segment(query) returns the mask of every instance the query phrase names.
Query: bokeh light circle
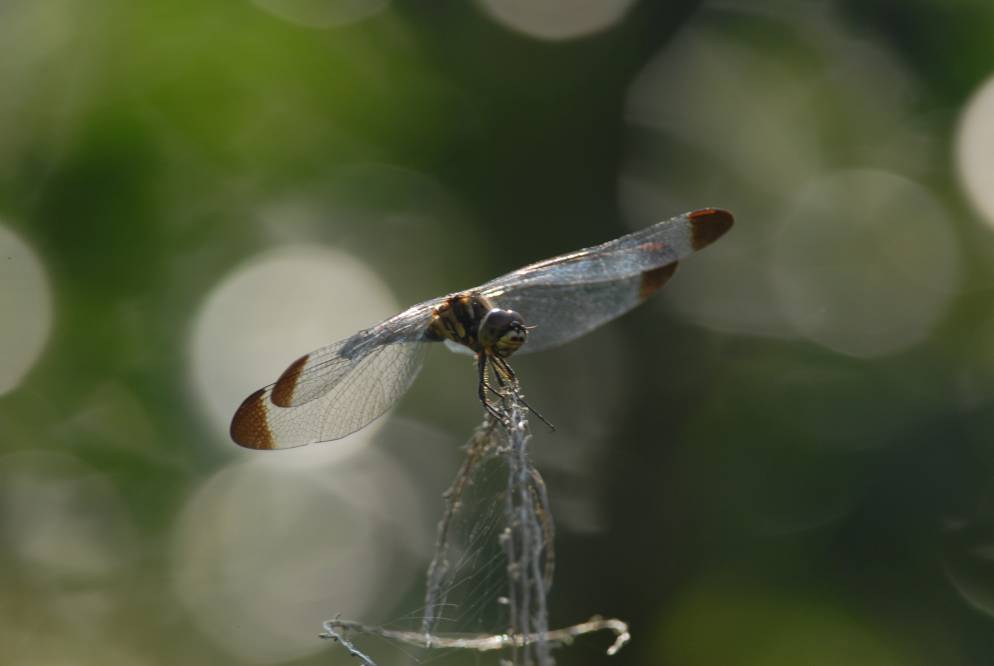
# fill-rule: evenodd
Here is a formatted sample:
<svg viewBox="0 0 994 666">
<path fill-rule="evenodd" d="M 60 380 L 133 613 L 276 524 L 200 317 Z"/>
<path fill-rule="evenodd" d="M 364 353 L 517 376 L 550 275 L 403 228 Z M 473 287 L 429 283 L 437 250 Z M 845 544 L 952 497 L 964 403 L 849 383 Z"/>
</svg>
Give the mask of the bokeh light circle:
<svg viewBox="0 0 994 666">
<path fill-rule="evenodd" d="M 956 163 L 963 186 L 974 205 L 984 217 L 988 224 L 994 226 L 994 75 L 984 82 L 967 103 L 960 119 L 956 140 Z"/>
<path fill-rule="evenodd" d="M 252 0 L 253 4 L 269 13 L 293 24 L 315 28 L 325 28 L 342 26 L 357 22 L 379 13 L 389 4 L 389 0 Z"/>
<path fill-rule="evenodd" d="M 52 299 L 44 268 L 38 258 L 28 245 L 9 229 L 0 224 L 0 284 L 4 285 L 0 292 L 0 310 L 3 314 L 3 324 L 0 328 L 0 384 L 0 396 L 13 390 L 21 381 L 41 354 L 52 328 Z"/>
<path fill-rule="evenodd" d="M 395 300 L 379 278 L 357 259 L 339 250 L 307 245 L 291 245 L 268 251 L 237 268 L 211 291 L 194 324 L 191 343 L 191 379 L 197 396 L 219 436 L 218 441 L 237 449 L 227 438 L 228 425 L 237 406 L 251 392 L 274 381 L 287 366 L 299 356 L 332 343 L 398 312 Z M 281 452 L 278 458 L 283 464 L 299 459 L 311 465 L 315 456 L 343 456 L 357 448 L 340 442 L 332 446 L 305 447 Z M 376 423 L 348 439 L 355 443 L 373 433 Z"/>
<path fill-rule="evenodd" d="M 483 9 L 493 18 L 504 26 L 532 37 L 547 40 L 566 40 L 585 36 L 606 30 L 621 20 L 634 4 L 634 0 L 477 0 Z"/>
<path fill-rule="evenodd" d="M 924 340 L 946 312 L 959 282 L 961 253 L 942 205 L 921 186 L 896 174 L 871 170 L 837 171 L 814 181 L 797 195 L 786 213 L 774 250 L 770 271 L 785 314 L 802 335 L 834 351 L 862 358 L 868 358 L 900 352 Z"/>
<path fill-rule="evenodd" d="M 942 147 L 919 125 L 910 101 L 920 93 L 913 73 L 892 51 L 852 30 L 851 24 L 825 3 L 768 3 L 759 8 L 735 2 L 696 13 L 663 49 L 638 73 L 628 91 L 625 113 L 630 139 L 619 181 L 620 205 L 632 228 L 640 228 L 674 214 L 709 205 L 732 210 L 738 223 L 720 242 L 681 266 L 682 277 L 667 287 L 667 301 L 682 318 L 716 330 L 779 338 L 794 338 L 798 332 L 783 311 L 768 269 L 783 207 L 814 178 L 857 164 L 924 178 L 931 174 Z"/>
<path fill-rule="evenodd" d="M 326 648 L 315 636 L 321 622 L 339 613 L 350 618 L 363 618 L 377 609 L 384 613 L 415 576 L 409 567 L 397 567 L 393 559 L 401 540 L 406 548 L 413 539 L 426 552 L 430 542 L 430 523 L 405 472 L 371 447 L 361 455 L 336 463 L 296 469 L 271 464 L 275 456 L 259 456 L 229 465 L 207 480 L 192 496 L 181 514 L 173 544 L 173 588 L 196 622 L 224 650 L 252 663 L 272 663 L 298 658 Z M 422 561 L 404 554 L 403 562 Z"/>
<path fill-rule="evenodd" d="M 10 230 L 0 224 L 0 311 L 3 315 L 3 324 L 0 329 L 0 396 L 16 388 L 41 354 L 50 333 L 52 322 L 52 298 L 43 265 L 28 245 Z"/>
</svg>

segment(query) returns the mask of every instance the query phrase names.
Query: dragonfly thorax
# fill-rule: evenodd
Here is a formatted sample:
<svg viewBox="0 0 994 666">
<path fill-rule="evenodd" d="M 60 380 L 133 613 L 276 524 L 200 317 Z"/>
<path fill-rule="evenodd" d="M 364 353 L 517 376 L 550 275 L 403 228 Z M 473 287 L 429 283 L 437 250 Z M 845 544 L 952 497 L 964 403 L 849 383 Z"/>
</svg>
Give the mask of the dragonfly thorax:
<svg viewBox="0 0 994 666">
<path fill-rule="evenodd" d="M 434 309 L 431 323 L 425 335 L 428 340 L 449 340 L 463 345 L 475 352 L 487 352 L 505 358 L 514 353 L 525 341 L 527 333 L 523 318 L 516 312 L 495 307 L 489 299 L 478 293 L 469 292 L 452 295 Z"/>
</svg>

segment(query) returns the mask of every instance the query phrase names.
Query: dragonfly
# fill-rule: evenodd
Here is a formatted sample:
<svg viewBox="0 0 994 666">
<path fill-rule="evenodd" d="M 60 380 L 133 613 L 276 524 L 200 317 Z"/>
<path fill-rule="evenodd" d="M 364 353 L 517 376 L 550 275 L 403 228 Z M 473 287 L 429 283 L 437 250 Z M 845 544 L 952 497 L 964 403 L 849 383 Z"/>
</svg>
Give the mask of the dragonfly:
<svg viewBox="0 0 994 666">
<path fill-rule="evenodd" d="M 235 411 L 229 431 L 235 443 L 250 449 L 283 449 L 339 439 L 360 430 L 386 412 L 409 388 L 421 368 L 426 347 L 442 342 L 456 351 L 467 351 L 476 357 L 478 397 L 487 411 L 501 418 L 492 397 L 517 386 L 517 378 L 507 359 L 514 354 L 534 353 L 563 345 L 633 309 L 671 280 L 681 259 L 715 242 L 733 226 L 733 215 L 723 209 L 707 208 L 688 212 L 601 244 L 536 262 L 468 290 L 426 300 L 378 324 L 328 346 L 301 356 L 287 367 L 275 382 L 250 394 Z"/>
</svg>

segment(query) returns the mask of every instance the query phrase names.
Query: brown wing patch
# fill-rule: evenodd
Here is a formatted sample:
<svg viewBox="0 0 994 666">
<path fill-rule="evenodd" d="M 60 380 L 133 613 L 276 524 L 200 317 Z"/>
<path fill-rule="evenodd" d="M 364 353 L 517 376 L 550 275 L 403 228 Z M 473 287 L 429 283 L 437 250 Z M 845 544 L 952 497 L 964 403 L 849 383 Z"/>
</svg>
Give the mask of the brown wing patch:
<svg viewBox="0 0 994 666">
<path fill-rule="evenodd" d="M 732 227 L 734 219 L 731 213 L 722 209 L 708 208 L 695 211 L 689 214 L 692 237 L 691 242 L 694 250 L 699 250 L 711 244 L 723 235 Z"/>
<path fill-rule="evenodd" d="M 673 263 L 643 272 L 641 278 L 639 289 L 639 300 L 643 301 L 665 285 L 674 274 L 678 266 L 678 261 Z"/>
<path fill-rule="evenodd" d="M 230 434 L 233 440 L 241 446 L 254 449 L 273 449 L 275 444 L 270 430 L 268 426 L 265 390 L 261 389 L 246 398 L 235 413 L 230 426 Z"/>
<path fill-rule="evenodd" d="M 282 407 L 287 407 L 292 406 L 292 401 L 299 377 L 309 357 L 309 354 L 299 358 L 290 365 L 281 375 L 274 386 L 271 397 L 271 401 L 276 405 Z"/>
</svg>

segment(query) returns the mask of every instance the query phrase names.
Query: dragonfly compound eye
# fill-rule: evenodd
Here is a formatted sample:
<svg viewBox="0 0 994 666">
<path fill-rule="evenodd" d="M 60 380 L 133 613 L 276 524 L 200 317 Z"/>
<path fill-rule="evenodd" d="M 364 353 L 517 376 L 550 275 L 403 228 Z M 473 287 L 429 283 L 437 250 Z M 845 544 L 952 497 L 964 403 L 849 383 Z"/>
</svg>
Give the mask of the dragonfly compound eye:
<svg viewBox="0 0 994 666">
<path fill-rule="evenodd" d="M 515 311 L 493 308 L 487 312 L 480 324 L 478 337 L 481 344 L 492 349 L 496 355 L 506 358 L 518 350 L 525 341 L 527 333 L 523 318 Z"/>
</svg>

